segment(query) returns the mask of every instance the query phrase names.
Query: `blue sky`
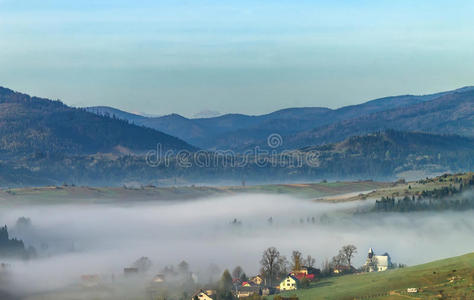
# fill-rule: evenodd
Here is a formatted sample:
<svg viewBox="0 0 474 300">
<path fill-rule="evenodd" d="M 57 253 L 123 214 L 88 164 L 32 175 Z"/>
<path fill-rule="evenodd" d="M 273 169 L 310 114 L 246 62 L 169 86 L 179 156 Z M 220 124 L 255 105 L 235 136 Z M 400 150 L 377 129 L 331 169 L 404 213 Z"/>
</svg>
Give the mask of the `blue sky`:
<svg viewBox="0 0 474 300">
<path fill-rule="evenodd" d="M 407 93 L 422 94 L 474 85 L 474 1 L 466 1 L 217 1 L 31 0 L 0 0 L 0 85 L 35 95 L 58 99 L 75 106 L 108 105 L 130 111 L 160 114 L 175 112 L 188 116 L 203 110 L 257 114 L 294 106 L 319 106 L 338 107 L 362 102 L 377 97 Z"/>
</svg>

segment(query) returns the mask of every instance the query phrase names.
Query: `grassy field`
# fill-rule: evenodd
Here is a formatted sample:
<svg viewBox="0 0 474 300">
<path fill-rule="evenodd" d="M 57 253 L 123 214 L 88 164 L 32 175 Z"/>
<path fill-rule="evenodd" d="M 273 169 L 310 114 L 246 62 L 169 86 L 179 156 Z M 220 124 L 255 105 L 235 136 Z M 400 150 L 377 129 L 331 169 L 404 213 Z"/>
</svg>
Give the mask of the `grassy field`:
<svg viewBox="0 0 474 300">
<path fill-rule="evenodd" d="M 288 184 L 277 184 L 246 186 L 193 186 L 161 187 L 147 186 L 135 188 L 115 187 L 89 187 L 57 186 L 30 188 L 0 189 L 0 205 L 13 204 L 33 204 L 98 203 L 105 203 L 166 200 L 186 200 L 207 197 L 246 194 L 262 194 L 289 195 L 306 199 L 312 199 L 319 202 L 342 202 L 372 199 L 379 199 L 383 196 L 392 196 L 399 197 L 415 195 L 424 190 L 430 190 L 453 184 L 457 177 L 465 178 L 473 176 L 474 172 L 465 174 L 445 175 L 421 181 L 407 182 L 402 181 L 392 182 L 359 181 Z"/>
<path fill-rule="evenodd" d="M 379 199 L 383 197 L 400 197 L 416 195 L 420 194 L 423 191 L 437 189 L 453 185 L 457 186 L 455 180 L 459 178 L 466 179 L 474 176 L 473 172 L 469 173 L 455 174 L 449 174 L 427 179 L 417 181 L 407 182 L 400 181 L 392 184 L 392 185 L 376 189 L 367 193 L 355 194 L 350 194 L 335 196 L 327 196 L 322 199 L 316 199 L 319 200 L 333 202 L 340 202 L 373 199 Z"/>
<path fill-rule="evenodd" d="M 421 265 L 375 273 L 367 273 L 348 275 L 325 279 L 313 284 L 310 288 L 282 294 L 282 296 L 296 295 L 299 300 L 328 299 L 474 299 L 474 252 L 461 256 L 437 261 Z M 407 288 L 416 288 L 420 291 L 415 294 L 407 294 Z"/>
</svg>

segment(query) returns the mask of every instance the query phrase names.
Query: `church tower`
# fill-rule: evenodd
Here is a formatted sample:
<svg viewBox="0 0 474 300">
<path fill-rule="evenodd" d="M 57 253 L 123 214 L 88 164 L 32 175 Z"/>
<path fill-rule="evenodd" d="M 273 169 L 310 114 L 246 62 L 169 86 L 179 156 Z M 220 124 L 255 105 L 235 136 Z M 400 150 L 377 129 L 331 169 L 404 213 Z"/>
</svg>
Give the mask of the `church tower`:
<svg viewBox="0 0 474 300">
<path fill-rule="evenodd" d="M 368 252 L 368 259 L 372 259 L 373 255 L 374 257 L 374 252 L 373 248 L 370 248 Z"/>
</svg>

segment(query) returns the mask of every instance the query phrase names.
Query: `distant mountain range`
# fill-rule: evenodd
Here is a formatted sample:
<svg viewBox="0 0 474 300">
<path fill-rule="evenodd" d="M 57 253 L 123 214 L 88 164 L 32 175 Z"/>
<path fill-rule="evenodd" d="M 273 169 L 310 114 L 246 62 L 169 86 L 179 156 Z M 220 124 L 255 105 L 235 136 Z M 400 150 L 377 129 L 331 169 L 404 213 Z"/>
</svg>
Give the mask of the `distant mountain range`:
<svg viewBox="0 0 474 300">
<path fill-rule="evenodd" d="M 195 150 L 196 148 L 177 138 L 150 128 L 142 127 L 117 118 L 110 118 L 90 113 L 83 109 L 72 108 L 60 102 L 41 98 L 33 97 L 4 88 L 0 88 L 0 152 L 4 155 L 19 155 L 33 153 L 58 153 L 71 155 L 115 152 L 122 153 L 142 153 L 151 149 L 156 149 L 158 142 L 165 149 L 182 149 Z"/>
<path fill-rule="evenodd" d="M 388 97 L 334 110 L 320 107 L 290 108 L 259 116 L 229 114 L 217 117 L 189 119 L 176 114 L 160 117 L 150 117 L 129 113 L 109 107 L 74 108 L 57 101 L 34 97 L 0 87 L 0 186 L 15 186 L 57 184 L 64 182 L 86 185 L 120 185 L 131 182 L 159 185 L 177 181 L 184 183 L 212 183 L 217 181 L 238 182 L 244 179 L 248 182 L 307 181 L 322 179 L 387 179 L 406 171 L 419 170 L 434 174 L 449 171 L 457 172 L 471 170 L 474 164 L 474 87 L 465 88 L 431 95 Z M 172 157 L 169 165 L 150 166 L 145 155 L 148 151 L 156 148 L 159 143 L 163 150 L 187 150 L 191 153 L 205 149 L 208 159 L 222 163 L 205 167 L 195 165 L 185 166 Z M 263 166 L 250 158 L 250 162 L 241 168 L 228 164 L 233 159 L 242 159 L 242 154 L 223 161 L 213 149 L 231 149 L 239 153 L 257 147 L 273 151 L 267 156 L 277 163 Z M 279 150 L 285 150 L 299 157 L 317 152 L 317 163 L 296 168 L 286 164 Z M 282 136 L 282 144 L 271 150 L 267 144 L 267 136 L 275 132 Z"/>
<path fill-rule="evenodd" d="M 284 137 L 284 143 L 282 149 L 293 149 L 323 143 L 340 141 L 352 135 L 358 135 L 384 129 L 404 129 L 412 131 L 425 131 L 437 133 L 449 133 L 470 136 L 474 136 L 474 101 L 473 97 L 474 87 L 465 87 L 456 90 L 421 96 L 407 95 L 383 98 L 370 101 L 357 105 L 343 107 L 335 110 L 321 107 L 288 108 L 264 115 L 254 116 L 239 114 L 230 114 L 209 118 L 186 118 L 177 114 L 173 114 L 160 117 L 149 118 L 128 113 L 108 107 L 90 107 L 85 109 L 100 115 L 114 115 L 118 118 L 124 119 L 136 124 L 156 129 L 182 139 L 189 143 L 204 149 L 228 149 L 242 151 L 250 147 L 256 146 L 265 147 L 267 137 L 274 132 Z"/>
</svg>

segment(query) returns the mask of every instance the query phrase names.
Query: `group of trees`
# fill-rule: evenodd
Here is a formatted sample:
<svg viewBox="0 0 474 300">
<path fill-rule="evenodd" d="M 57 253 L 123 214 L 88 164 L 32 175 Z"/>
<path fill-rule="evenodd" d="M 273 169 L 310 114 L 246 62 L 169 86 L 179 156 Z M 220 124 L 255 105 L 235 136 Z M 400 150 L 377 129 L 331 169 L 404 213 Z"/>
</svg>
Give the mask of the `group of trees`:
<svg viewBox="0 0 474 300">
<path fill-rule="evenodd" d="M 15 257 L 24 259 L 28 259 L 36 256 L 36 250 L 32 247 L 26 248 L 23 241 L 19 239 L 14 238 L 10 238 L 6 224 L 5 226 L 0 228 L 0 257 Z"/>
<path fill-rule="evenodd" d="M 276 247 L 268 247 L 263 253 L 260 262 L 261 267 L 260 274 L 263 277 L 265 286 L 272 287 L 276 285 L 292 271 L 299 271 L 306 267 L 314 268 L 316 264 L 316 260 L 310 255 L 303 256 L 303 253 L 297 250 L 292 251 L 289 261 Z M 216 289 L 216 300 L 236 300 L 234 279 L 238 279 L 242 282 L 248 281 L 249 278 L 241 266 L 237 266 L 231 271 L 225 269 L 219 279 L 209 283 L 208 288 Z M 356 246 L 352 245 L 345 245 L 339 251 L 337 255 L 333 257 L 331 262 L 327 261 L 322 264 L 323 270 L 328 269 L 326 275 L 331 274 L 334 269 L 338 269 L 345 268 L 345 270 L 352 270 L 352 260 L 357 252 Z M 187 262 L 183 261 L 175 267 L 170 265 L 161 271 L 167 278 L 181 274 L 189 274 L 189 266 Z M 140 269 L 147 269 L 151 267 L 151 261 L 145 257 L 141 257 L 132 265 Z M 299 283 L 300 288 L 309 287 L 310 281 L 303 278 Z M 247 299 L 258 300 L 266 298 L 258 294 Z M 190 290 L 182 287 L 176 287 L 185 290 Z M 213 272 L 219 272 L 216 268 Z M 196 283 L 193 288 L 197 288 Z"/>
<path fill-rule="evenodd" d="M 187 300 L 191 298 L 192 293 L 194 293 L 198 287 L 189 264 L 184 260 L 176 265 L 168 265 L 161 269 L 159 273 L 160 275 L 164 275 L 164 281 L 151 282 L 146 289 L 151 299 L 163 300 L 170 299 L 178 299 Z M 141 257 L 131 266 L 141 269 L 149 269 L 152 265 L 150 260 L 146 257 Z M 148 272 L 149 275 L 156 274 Z"/>
<path fill-rule="evenodd" d="M 315 268 L 316 260 L 310 255 L 304 256 L 300 251 L 296 250 L 292 251 L 290 261 L 280 253 L 278 249 L 274 247 L 269 247 L 263 253 L 260 262 L 261 267 L 260 274 L 263 277 L 265 286 L 275 286 L 285 277 L 292 271 L 299 271 L 304 267 Z M 233 279 L 240 279 L 241 282 L 248 281 L 249 279 L 241 266 L 237 266 L 230 272 L 227 268 L 222 274 L 215 286 L 217 291 L 216 300 L 235 300 Z M 352 270 L 352 260 L 357 251 L 356 245 L 345 245 L 340 249 L 338 254 L 334 256 L 331 262 L 327 261 L 322 265 L 324 269 L 330 270 L 325 275 L 331 274 L 333 269 L 344 267 L 348 270 Z M 254 295 L 251 299 L 259 300 L 264 298 L 259 295 Z M 310 282 L 308 280 L 307 284 L 300 282 L 300 287 L 308 287 Z"/>
<path fill-rule="evenodd" d="M 220 280 L 219 283 L 217 293 L 217 300 L 233 300 L 234 298 L 233 292 L 232 290 L 233 286 L 232 277 L 229 271 L 226 269 L 222 275 Z"/>
<path fill-rule="evenodd" d="M 139 270 L 139 272 L 145 273 L 146 272 L 152 267 L 152 263 L 150 259 L 147 257 L 142 257 L 138 259 L 132 264 L 132 268 L 133 267 Z"/>
<path fill-rule="evenodd" d="M 268 286 L 273 286 L 276 281 L 288 273 L 288 262 L 285 256 L 281 255 L 279 251 L 275 247 L 271 247 L 266 249 L 263 254 L 260 262 L 261 266 L 261 274 L 264 278 Z"/>
<path fill-rule="evenodd" d="M 302 267 L 308 267 L 313 268 L 315 265 L 316 260 L 310 255 L 306 255 L 306 259 L 300 251 L 296 250 L 295 249 L 292 253 L 291 260 L 291 270 L 294 271 L 298 271 L 302 269 Z"/>
<path fill-rule="evenodd" d="M 173 280 L 174 278 L 178 281 L 183 282 L 193 282 L 192 275 L 189 264 L 185 261 L 183 259 L 176 267 L 172 265 L 165 266 L 160 272 L 166 276 L 166 278 Z"/>
<path fill-rule="evenodd" d="M 424 190 L 416 195 L 418 196 L 413 195 L 410 197 L 406 196 L 400 199 L 393 197 L 383 197 L 379 200 L 376 200 L 374 211 L 395 212 L 405 212 L 429 210 L 445 210 L 449 209 L 456 210 L 474 209 L 474 195 L 463 193 L 467 190 L 472 190 L 474 185 L 474 181 L 472 178 L 463 182 L 459 183 L 458 187 L 452 185 L 431 190 Z"/>
<path fill-rule="evenodd" d="M 279 251 L 274 247 L 270 247 L 264 251 L 260 262 L 261 266 L 261 275 L 265 278 L 266 284 L 272 286 L 284 277 L 291 271 L 300 271 L 303 267 L 314 268 L 316 264 L 316 260 L 310 255 L 304 256 L 300 251 L 294 250 L 291 255 L 290 261 L 287 260 L 285 256 L 281 255 Z M 351 261 L 358 249 L 353 245 L 346 245 L 340 250 L 338 255 L 334 257 L 331 266 L 328 262 L 328 268 L 337 266 L 338 267 L 344 265 L 351 265 Z M 324 262 L 323 267 L 324 269 Z"/>
<path fill-rule="evenodd" d="M 342 270 L 346 272 L 351 272 L 352 266 L 352 262 L 351 264 L 352 259 L 357 252 L 357 247 L 353 245 L 345 245 L 340 249 L 338 254 L 332 258 L 332 260 L 330 266 L 333 269 L 337 269 Z"/>
<path fill-rule="evenodd" d="M 241 266 L 236 266 L 232 272 L 232 276 L 234 279 L 238 279 L 242 282 L 248 281 L 248 279 L 249 279 L 244 271 Z"/>
</svg>

